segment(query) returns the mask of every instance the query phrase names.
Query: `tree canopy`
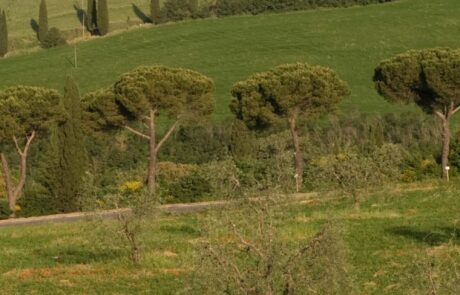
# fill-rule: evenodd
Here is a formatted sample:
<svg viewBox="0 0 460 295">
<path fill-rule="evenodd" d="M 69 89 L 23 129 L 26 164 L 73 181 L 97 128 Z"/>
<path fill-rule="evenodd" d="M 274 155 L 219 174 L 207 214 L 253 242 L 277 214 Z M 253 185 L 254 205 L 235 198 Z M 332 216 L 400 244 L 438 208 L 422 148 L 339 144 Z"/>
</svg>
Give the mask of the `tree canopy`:
<svg viewBox="0 0 460 295">
<path fill-rule="evenodd" d="M 16 86 L 0 91 L 0 141 L 11 141 L 12 136 L 24 136 L 28 135 L 34 131 L 39 132 L 48 129 L 55 120 L 59 110 L 59 101 L 60 97 L 57 91 L 38 87 Z"/>
<path fill-rule="evenodd" d="M 257 129 L 268 127 L 281 119 L 285 119 L 295 115 L 314 118 L 321 114 L 334 110 L 338 102 L 345 96 L 349 94 L 349 89 L 346 83 L 340 79 L 333 70 L 320 66 L 314 66 L 299 63 L 279 66 L 270 71 L 253 75 L 249 79 L 235 84 L 232 90 L 233 99 L 231 103 L 230 108 L 237 118 L 245 122 L 248 127 Z"/>
<path fill-rule="evenodd" d="M 460 49 L 438 48 L 433 49 L 417 50 L 412 50 L 381 62 L 379 66 L 375 69 L 374 80 L 378 92 L 390 102 L 409 103 L 415 103 L 427 113 L 441 112 L 447 114 L 450 108 L 453 107 L 452 111 L 456 109 L 460 104 Z"/>
<path fill-rule="evenodd" d="M 148 114 L 150 109 L 155 109 L 158 115 L 165 115 L 172 119 L 194 119 L 198 119 L 202 116 L 208 116 L 212 113 L 214 106 L 212 98 L 213 84 L 212 80 L 205 76 L 197 72 L 191 70 L 176 68 L 170 68 L 162 66 L 143 66 L 121 76 L 120 80 L 114 85 L 114 92 L 122 114 L 128 119 L 139 119 Z"/>
</svg>

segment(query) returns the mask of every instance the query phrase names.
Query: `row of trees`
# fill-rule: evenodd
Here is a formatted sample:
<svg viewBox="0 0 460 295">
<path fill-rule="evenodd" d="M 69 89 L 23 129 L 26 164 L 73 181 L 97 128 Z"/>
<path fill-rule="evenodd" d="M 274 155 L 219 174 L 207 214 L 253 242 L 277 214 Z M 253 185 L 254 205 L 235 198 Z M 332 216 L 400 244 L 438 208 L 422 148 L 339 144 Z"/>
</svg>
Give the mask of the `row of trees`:
<svg viewBox="0 0 460 295">
<path fill-rule="evenodd" d="M 0 93 L 0 136 L 2 151 L 1 155 L 4 180 L 11 210 L 14 216 L 16 201 L 23 189 L 27 173 L 27 157 L 34 138 L 45 136 L 51 130 L 52 147 L 49 152 L 57 156 L 48 163 L 48 169 L 53 172 L 46 183 L 49 192 L 62 200 L 58 206 L 60 211 L 79 210 L 76 200 L 79 196 L 86 158 L 83 144 L 82 121 L 89 132 L 109 132 L 124 129 L 146 141 L 149 156 L 146 181 L 149 192 L 155 193 L 158 170 L 157 157 L 160 150 L 181 125 L 195 124 L 208 118 L 212 113 L 214 105 L 212 97 L 213 83 L 209 78 L 195 71 L 157 66 L 149 67 L 143 66 L 125 74 L 110 88 L 90 93 L 83 98 L 83 108 L 75 83 L 68 79 L 63 98 L 54 90 L 21 86 L 9 88 Z M 305 64 L 291 64 L 277 67 L 269 71 L 253 75 L 246 80 L 236 83 L 232 90 L 233 99 L 230 108 L 237 120 L 251 129 L 260 132 L 274 125 L 284 126 L 289 129 L 294 150 L 295 175 L 298 191 L 302 188 L 304 165 L 298 125 L 316 119 L 322 114 L 331 113 L 340 101 L 350 93 L 348 86 L 333 70 L 324 67 Z M 460 49 L 439 49 L 413 50 L 381 62 L 375 71 L 374 79 L 378 92 L 391 102 L 415 103 L 428 113 L 433 114 L 442 121 L 443 131 L 442 167 L 443 177 L 447 177 L 450 133 L 449 121 L 460 108 L 459 89 L 460 74 L 458 67 L 460 60 Z M 7 150 L 14 150 L 20 160 L 18 182 L 14 183 L 7 156 Z M 349 178 L 340 176 L 343 171 L 332 171 L 330 175 L 337 177 L 338 182 Z M 162 127 L 167 127 L 159 139 L 158 118 L 162 118 Z M 363 174 L 355 173 L 359 178 Z"/>
<path fill-rule="evenodd" d="M 85 14 L 86 24 L 88 30 L 91 34 L 96 35 L 106 35 L 109 31 L 109 17 L 108 4 L 107 0 L 87 0 L 87 9 Z"/>
</svg>

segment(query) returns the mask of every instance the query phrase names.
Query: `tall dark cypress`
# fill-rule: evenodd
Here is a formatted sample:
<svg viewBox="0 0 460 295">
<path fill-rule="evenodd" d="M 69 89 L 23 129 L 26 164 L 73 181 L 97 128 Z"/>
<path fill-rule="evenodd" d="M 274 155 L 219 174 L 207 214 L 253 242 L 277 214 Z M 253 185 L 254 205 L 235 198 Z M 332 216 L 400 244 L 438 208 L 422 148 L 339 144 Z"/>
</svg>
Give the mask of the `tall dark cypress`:
<svg viewBox="0 0 460 295">
<path fill-rule="evenodd" d="M 83 179 L 86 167 L 87 157 L 84 143 L 85 139 L 82 130 L 82 107 L 78 87 L 72 78 L 67 78 L 62 104 L 65 115 L 65 118 L 62 123 L 58 125 L 57 131 L 51 141 L 51 149 L 56 150 L 55 160 L 50 160 L 50 164 L 55 166 L 51 173 L 50 179 L 53 183 L 49 183 L 50 190 L 56 201 L 57 209 L 61 212 L 71 212 L 81 210 L 81 200 L 83 188 Z"/>
<path fill-rule="evenodd" d="M 98 30 L 100 35 L 106 35 L 109 31 L 109 16 L 107 0 L 98 0 L 97 13 L 97 20 Z"/>
<path fill-rule="evenodd" d="M 40 42 L 43 42 L 48 32 L 48 18 L 46 0 L 41 0 L 40 4 L 39 13 L 39 25 L 38 38 Z"/>
<path fill-rule="evenodd" d="M 160 21 L 160 1 L 158 0 L 151 0 L 150 2 L 151 18 L 151 22 L 155 24 L 158 24 Z"/>
<path fill-rule="evenodd" d="M 97 12 L 96 1 L 94 0 L 87 0 L 86 22 L 86 23 L 88 31 L 92 34 L 94 33 L 97 27 Z"/>
<path fill-rule="evenodd" d="M 7 20 L 5 11 L 0 11 L 0 57 L 1 57 L 5 56 L 8 52 L 8 33 Z"/>
</svg>

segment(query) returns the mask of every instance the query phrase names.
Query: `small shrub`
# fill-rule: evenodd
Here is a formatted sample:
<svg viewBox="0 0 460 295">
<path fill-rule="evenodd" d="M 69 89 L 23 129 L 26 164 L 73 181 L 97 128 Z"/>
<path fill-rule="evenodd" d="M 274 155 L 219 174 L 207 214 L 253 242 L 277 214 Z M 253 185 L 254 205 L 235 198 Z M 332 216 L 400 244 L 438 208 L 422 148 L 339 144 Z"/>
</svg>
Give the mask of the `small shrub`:
<svg viewBox="0 0 460 295">
<path fill-rule="evenodd" d="M 8 219 L 11 213 L 11 211 L 9 209 L 9 205 L 7 200 L 5 199 L 0 199 L 0 220 L 4 219 Z"/>
<path fill-rule="evenodd" d="M 67 42 L 62 36 L 60 30 L 54 27 L 53 26 L 47 33 L 41 42 L 41 46 L 44 48 L 50 48 L 60 46 L 67 44 Z"/>
<path fill-rule="evenodd" d="M 169 187 L 169 194 L 173 197 L 175 202 L 195 202 L 206 197 L 210 196 L 212 189 L 210 183 L 203 177 L 196 173 L 191 174 L 183 177 Z"/>
</svg>

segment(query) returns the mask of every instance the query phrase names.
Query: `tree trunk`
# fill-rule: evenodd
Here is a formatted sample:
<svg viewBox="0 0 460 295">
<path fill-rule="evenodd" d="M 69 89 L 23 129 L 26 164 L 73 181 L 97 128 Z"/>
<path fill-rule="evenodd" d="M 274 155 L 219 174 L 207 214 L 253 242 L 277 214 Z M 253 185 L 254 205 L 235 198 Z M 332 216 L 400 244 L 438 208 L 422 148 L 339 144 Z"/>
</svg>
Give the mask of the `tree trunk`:
<svg viewBox="0 0 460 295">
<path fill-rule="evenodd" d="M 11 178 L 11 173 L 9 167 L 8 162 L 3 152 L 1 155 L 2 169 L 8 200 L 9 208 L 11 212 L 10 218 L 14 218 L 15 217 L 16 205 L 16 201 L 14 195 L 14 190 Z"/>
<path fill-rule="evenodd" d="M 156 172 L 157 150 L 156 144 L 155 123 L 155 110 L 151 109 L 149 119 L 149 157 L 148 180 L 148 190 L 151 194 L 155 194 L 156 180 Z"/>
<path fill-rule="evenodd" d="M 27 171 L 27 158 L 30 146 L 32 142 L 35 137 L 35 131 L 33 131 L 30 136 L 27 137 L 26 145 L 22 151 L 16 138 L 17 137 L 12 137 L 15 144 L 16 151 L 20 158 L 20 176 L 18 184 L 15 187 L 11 178 L 11 172 L 6 158 L 3 152 L 1 154 L 2 169 L 3 171 L 5 184 L 8 197 L 9 208 L 12 212 L 10 216 L 12 218 L 16 218 L 16 206 L 18 198 L 21 194 L 26 181 Z"/>
<path fill-rule="evenodd" d="M 442 121 L 442 154 L 441 158 L 442 170 L 442 178 L 448 180 L 448 160 L 450 148 L 450 136 L 451 136 L 450 132 L 449 119 L 447 118 L 443 118 Z"/>
<path fill-rule="evenodd" d="M 300 142 L 297 129 L 296 122 L 296 117 L 295 115 L 288 119 L 291 134 L 295 151 L 294 156 L 295 163 L 295 167 L 296 191 L 299 192 L 302 186 L 303 180 L 303 174 L 304 168 L 303 163 L 303 159 L 300 147 Z"/>
</svg>

